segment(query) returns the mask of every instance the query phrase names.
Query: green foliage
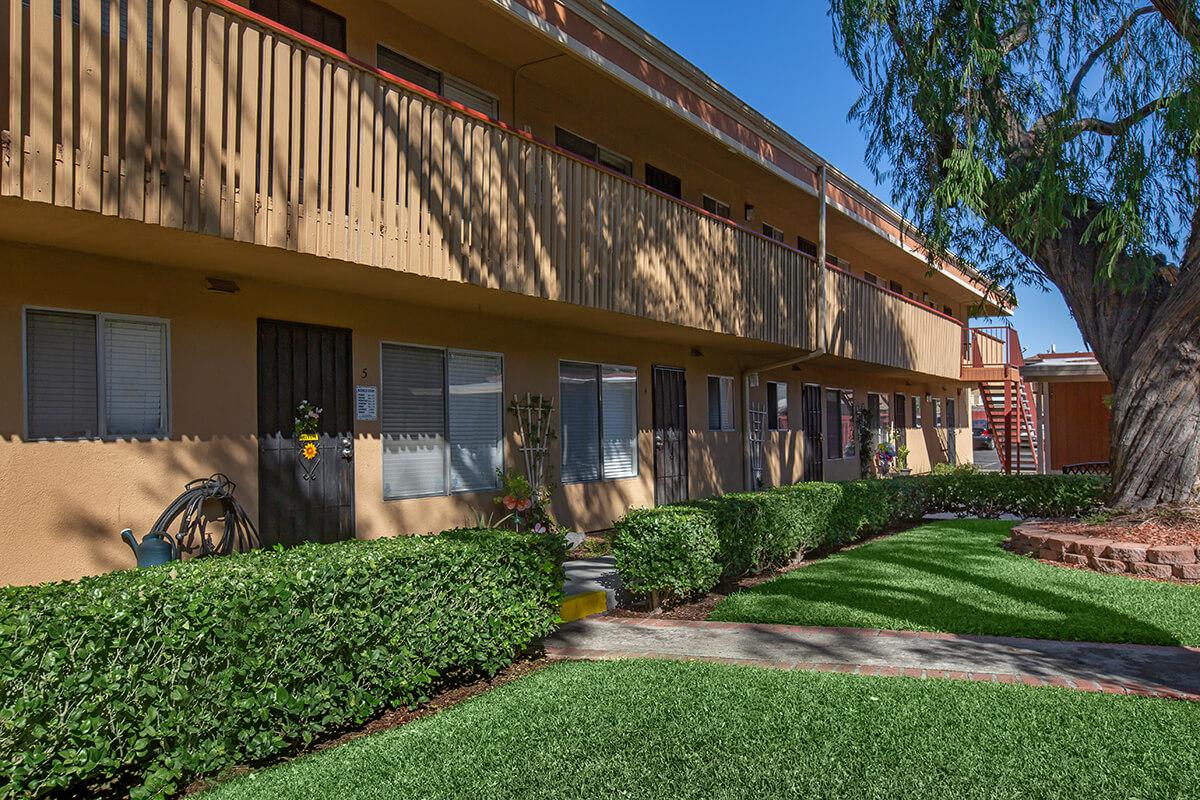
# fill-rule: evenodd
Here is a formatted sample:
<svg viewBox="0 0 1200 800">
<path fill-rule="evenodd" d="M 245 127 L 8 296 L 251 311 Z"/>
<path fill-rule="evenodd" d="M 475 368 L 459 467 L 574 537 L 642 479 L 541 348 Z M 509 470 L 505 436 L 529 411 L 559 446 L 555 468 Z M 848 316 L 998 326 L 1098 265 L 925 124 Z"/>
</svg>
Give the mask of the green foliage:
<svg viewBox="0 0 1200 800">
<path fill-rule="evenodd" d="M 633 594 L 646 595 L 656 592 L 678 599 L 704 594 L 716 585 L 722 571 L 716 559 L 720 546 L 717 526 L 710 513 L 702 509 L 688 506 L 664 506 L 653 509 L 634 509 L 616 523 L 613 544 L 613 555 L 625 585 Z"/>
<path fill-rule="evenodd" d="M 401 537 L 246 553 L 0 592 L 0 785 L 20 796 L 67 793 L 88 796 L 109 789 L 129 789 L 135 798 L 177 793 L 191 778 L 271 756 L 340 725 L 362 723 L 383 708 L 408 706 L 428 698 L 441 679 L 465 672 L 496 673 L 527 645 L 553 629 L 561 603 L 561 547 L 546 537 L 462 530 L 429 537 Z"/>
<path fill-rule="evenodd" d="M 969 468 L 950 468 L 933 475 L 836 483 L 805 483 L 754 493 L 736 493 L 675 506 L 633 510 L 618 523 L 613 555 L 630 591 L 641 595 L 657 590 L 679 598 L 706 592 L 720 579 L 732 580 L 782 565 L 812 550 L 838 545 L 921 519 L 926 513 L 953 513 L 963 516 L 994 517 L 1005 513 L 1026 517 L 1074 517 L 1100 508 L 1108 488 L 1107 479 L 1081 476 L 1015 476 L 978 472 Z"/>
<path fill-rule="evenodd" d="M 863 90 L 851 113 L 868 135 L 867 162 L 879 178 L 887 177 L 904 211 L 921 229 L 935 255 L 956 251 L 1001 286 L 1049 278 L 1061 286 L 1073 279 L 1093 277 L 1123 290 L 1144 285 L 1165 261 L 1179 264 L 1200 188 L 1195 162 L 1200 144 L 1200 33 L 1187 21 L 1200 13 L 1198 0 L 1148 5 L 1132 0 L 830 0 L 837 46 Z M 1061 264 L 1051 266 L 1038 248 L 1061 237 L 1075 245 L 1097 248 L 1082 264 L 1093 276 L 1064 275 Z"/>
</svg>

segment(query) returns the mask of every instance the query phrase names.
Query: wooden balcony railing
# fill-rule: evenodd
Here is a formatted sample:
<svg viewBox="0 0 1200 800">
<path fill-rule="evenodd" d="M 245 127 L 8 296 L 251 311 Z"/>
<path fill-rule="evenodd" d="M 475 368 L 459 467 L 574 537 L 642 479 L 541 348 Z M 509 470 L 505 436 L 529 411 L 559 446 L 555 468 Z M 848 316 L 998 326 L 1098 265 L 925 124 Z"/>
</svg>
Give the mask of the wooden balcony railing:
<svg viewBox="0 0 1200 800">
<path fill-rule="evenodd" d="M 980 368 L 1020 368 L 1025 364 L 1017 330 L 1009 325 L 973 327 L 963 330 L 963 363 L 965 367 Z"/>
<path fill-rule="evenodd" d="M 961 368 L 959 350 L 963 326 L 959 321 L 903 296 L 834 267 L 828 267 L 826 279 L 826 327 L 830 353 L 839 356 L 958 380 Z"/>
<path fill-rule="evenodd" d="M 806 256 L 466 110 L 257 16 L 226 0 L 127 0 L 127 16 L 122 20 L 119 0 L 80 2 L 78 20 L 56 15 L 51 0 L 10 0 L 2 94 L 3 132 L 0 186 L 2 194 L 236 240 L 587 306 L 801 348 L 815 347 L 816 265 Z"/>
</svg>

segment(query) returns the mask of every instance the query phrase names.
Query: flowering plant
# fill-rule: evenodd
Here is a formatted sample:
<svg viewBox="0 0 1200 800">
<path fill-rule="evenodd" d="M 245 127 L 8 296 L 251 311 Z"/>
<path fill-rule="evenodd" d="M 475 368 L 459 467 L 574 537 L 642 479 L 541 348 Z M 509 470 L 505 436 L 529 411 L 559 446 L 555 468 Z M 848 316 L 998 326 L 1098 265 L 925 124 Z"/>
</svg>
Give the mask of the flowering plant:
<svg viewBox="0 0 1200 800">
<path fill-rule="evenodd" d="M 890 442 L 880 442 L 877 446 L 876 461 L 880 474 L 884 476 L 888 474 L 897 454 L 895 446 Z"/>
<path fill-rule="evenodd" d="M 510 522 L 515 530 L 526 530 L 536 533 L 550 533 L 556 531 L 558 527 L 551 516 L 548 509 L 550 494 L 548 488 L 535 489 L 530 483 L 527 477 L 517 472 L 506 473 L 502 470 L 496 470 L 501 484 L 501 494 L 495 498 L 495 503 L 510 512 L 501 522 Z"/>
<path fill-rule="evenodd" d="M 304 399 L 297 407 L 294 422 L 294 433 L 296 437 L 318 434 L 319 422 L 322 409 Z"/>
</svg>

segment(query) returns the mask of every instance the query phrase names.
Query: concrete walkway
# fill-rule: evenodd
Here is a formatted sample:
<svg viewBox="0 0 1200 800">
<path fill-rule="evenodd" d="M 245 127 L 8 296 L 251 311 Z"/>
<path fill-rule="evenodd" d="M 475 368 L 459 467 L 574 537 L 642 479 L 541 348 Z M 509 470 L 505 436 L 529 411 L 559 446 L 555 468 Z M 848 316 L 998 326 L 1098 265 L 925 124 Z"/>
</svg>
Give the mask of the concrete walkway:
<svg viewBox="0 0 1200 800">
<path fill-rule="evenodd" d="M 1200 648 L 1064 642 L 1017 638 L 846 628 L 827 628 L 761 624 L 709 622 L 647 618 L 595 617 L 564 625 L 543 643 L 550 657 L 588 659 L 658 658 L 708 661 L 789 669 L 822 670 L 873 675 L 960 679 L 1033 685 L 1050 685 L 1091 691 L 1200 701 Z"/>
</svg>

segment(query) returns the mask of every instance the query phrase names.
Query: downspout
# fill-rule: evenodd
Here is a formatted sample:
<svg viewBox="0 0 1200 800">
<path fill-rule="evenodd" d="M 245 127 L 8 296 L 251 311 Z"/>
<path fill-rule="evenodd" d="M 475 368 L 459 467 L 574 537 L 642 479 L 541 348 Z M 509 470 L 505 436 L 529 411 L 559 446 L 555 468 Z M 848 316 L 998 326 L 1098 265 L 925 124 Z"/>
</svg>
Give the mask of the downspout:
<svg viewBox="0 0 1200 800">
<path fill-rule="evenodd" d="M 816 270 L 818 295 L 816 309 L 816 329 L 817 347 L 804 355 L 742 370 L 744 433 L 743 440 L 743 475 L 745 491 L 752 491 L 756 489 L 751 467 L 751 451 L 750 378 L 752 374 L 766 372 L 794 365 L 817 358 L 827 353 L 827 332 L 826 328 L 827 240 L 826 218 L 827 200 L 827 165 L 823 162 L 819 168 L 819 201 L 817 259 Z"/>
<path fill-rule="evenodd" d="M 520 124 L 518 118 L 518 82 L 521 76 L 522 71 L 526 68 L 560 58 L 566 56 L 565 52 L 527 62 L 516 66 L 513 71 L 512 84 L 512 124 L 514 128 L 520 128 Z"/>
</svg>

